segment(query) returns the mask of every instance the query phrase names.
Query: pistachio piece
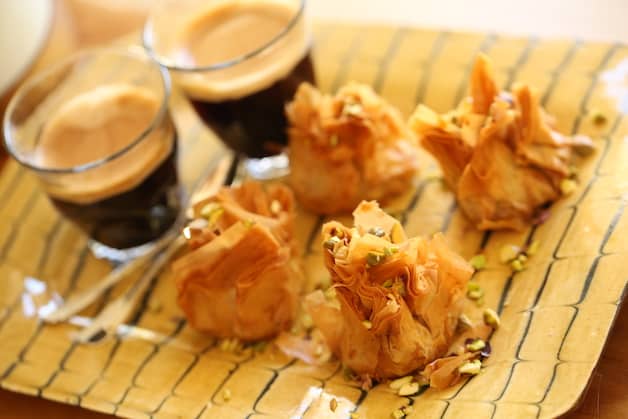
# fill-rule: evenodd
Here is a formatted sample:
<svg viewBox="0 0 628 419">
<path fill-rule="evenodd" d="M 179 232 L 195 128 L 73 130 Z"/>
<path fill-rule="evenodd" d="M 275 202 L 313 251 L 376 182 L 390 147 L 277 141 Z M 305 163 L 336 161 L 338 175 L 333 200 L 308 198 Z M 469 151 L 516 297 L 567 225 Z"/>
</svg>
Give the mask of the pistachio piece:
<svg viewBox="0 0 628 419">
<path fill-rule="evenodd" d="M 505 264 L 513 260 L 518 256 L 521 251 L 521 248 L 515 245 L 508 244 L 503 246 L 500 250 L 500 261 Z"/>
<path fill-rule="evenodd" d="M 420 385 L 416 382 L 409 382 L 411 383 L 407 383 L 400 387 L 398 391 L 398 395 L 403 396 L 410 396 L 415 394 L 419 391 Z"/>
<path fill-rule="evenodd" d="M 484 268 L 485 268 L 487 262 L 486 257 L 486 256 L 482 254 L 479 254 L 474 256 L 468 261 L 475 270 L 480 270 Z"/>
<path fill-rule="evenodd" d="M 577 182 L 571 179 L 566 178 L 561 181 L 559 186 L 562 194 L 566 196 L 572 194 L 577 188 Z"/>
<path fill-rule="evenodd" d="M 207 220 L 209 224 L 215 224 L 218 220 L 224 213 L 224 208 L 216 203 L 208 203 L 200 210 L 200 215 Z"/>
<path fill-rule="evenodd" d="M 470 343 L 465 345 L 466 349 L 472 352 L 477 352 L 485 348 L 486 347 L 486 343 L 481 339 L 475 339 Z"/>
<path fill-rule="evenodd" d="M 535 255 L 538 251 L 540 246 L 540 242 L 538 240 L 534 240 L 527 248 L 525 253 L 530 257 Z"/>
<path fill-rule="evenodd" d="M 339 138 L 338 135 L 334 134 L 330 137 L 329 141 L 330 145 L 330 146 L 335 147 L 337 146 L 339 142 Z"/>
<path fill-rule="evenodd" d="M 393 281 L 392 279 L 388 279 L 381 285 L 385 288 L 391 288 L 393 285 Z"/>
<path fill-rule="evenodd" d="M 493 310 L 489 308 L 486 308 L 483 313 L 483 317 L 484 323 L 496 329 L 500 326 L 500 319 L 498 314 Z"/>
<path fill-rule="evenodd" d="M 368 320 L 364 320 L 363 322 L 362 320 L 362 325 L 368 330 L 369 330 L 373 327 L 372 322 Z"/>
<path fill-rule="evenodd" d="M 462 374 L 473 375 L 477 375 L 481 370 L 481 361 L 477 359 L 475 360 L 466 362 L 458 368 L 459 373 Z"/>
<path fill-rule="evenodd" d="M 394 419 L 402 419 L 406 416 L 404 412 L 400 409 L 396 409 L 391 412 L 391 418 Z"/>
<path fill-rule="evenodd" d="M 230 400 L 232 396 L 231 390 L 227 388 L 223 390 L 222 395 L 224 401 L 226 402 Z"/>
<path fill-rule="evenodd" d="M 519 259 L 515 259 L 510 264 L 512 269 L 516 272 L 520 272 L 524 270 L 524 264 Z"/>
<path fill-rule="evenodd" d="M 484 296 L 484 292 L 483 290 L 477 282 L 474 282 L 470 281 L 467 286 L 467 297 L 473 300 L 478 300 Z"/>
<path fill-rule="evenodd" d="M 392 247 L 388 247 L 384 248 L 384 255 L 387 256 L 391 256 L 396 253 L 397 253 L 399 249 L 395 246 L 390 246 Z"/>
<path fill-rule="evenodd" d="M 372 267 L 381 264 L 385 258 L 386 257 L 382 254 L 377 253 L 373 252 L 369 252 L 366 257 L 366 261 L 368 265 Z"/>
<path fill-rule="evenodd" d="M 398 390 L 403 386 L 412 382 L 413 378 L 413 377 L 409 375 L 407 376 L 401 377 L 394 380 L 389 383 L 389 388 L 393 389 L 394 390 Z"/>
</svg>

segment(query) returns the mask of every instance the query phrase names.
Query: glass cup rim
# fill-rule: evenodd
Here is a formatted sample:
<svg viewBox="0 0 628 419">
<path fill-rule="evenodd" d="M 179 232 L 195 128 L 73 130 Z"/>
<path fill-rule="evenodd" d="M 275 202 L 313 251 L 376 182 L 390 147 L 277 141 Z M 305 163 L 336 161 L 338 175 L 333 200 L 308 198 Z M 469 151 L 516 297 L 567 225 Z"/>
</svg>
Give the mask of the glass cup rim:
<svg viewBox="0 0 628 419">
<path fill-rule="evenodd" d="M 163 56 L 157 53 L 153 47 L 151 27 L 153 26 L 152 17 L 150 13 L 142 31 L 142 43 L 147 54 L 156 62 L 160 65 L 170 70 L 181 72 L 208 72 L 221 70 L 229 68 L 251 59 L 263 53 L 280 41 L 295 27 L 299 20 L 304 14 L 306 6 L 307 0 L 299 0 L 299 7 L 294 15 L 284 28 L 274 37 L 266 43 L 255 49 L 232 59 L 209 65 L 203 66 L 184 66 L 172 63 Z"/>
<path fill-rule="evenodd" d="M 171 92 L 171 79 L 167 70 L 148 57 L 140 47 L 132 46 L 125 49 L 115 48 L 93 48 L 75 53 L 65 59 L 60 61 L 49 68 L 30 77 L 22 84 L 11 98 L 4 114 L 2 132 L 5 149 L 19 164 L 36 172 L 54 174 L 62 174 L 81 173 L 99 167 L 124 155 L 146 139 L 160 124 L 168 110 L 168 105 Z M 53 168 L 37 165 L 29 161 L 14 147 L 15 139 L 12 132 L 10 119 L 14 112 L 17 105 L 21 100 L 26 92 L 46 78 L 63 67 L 79 61 L 83 57 L 95 57 L 105 54 L 109 54 L 122 56 L 136 60 L 140 60 L 159 71 L 163 92 L 163 96 L 160 107 L 150 123 L 136 138 L 124 147 L 99 159 L 68 168 Z"/>
</svg>

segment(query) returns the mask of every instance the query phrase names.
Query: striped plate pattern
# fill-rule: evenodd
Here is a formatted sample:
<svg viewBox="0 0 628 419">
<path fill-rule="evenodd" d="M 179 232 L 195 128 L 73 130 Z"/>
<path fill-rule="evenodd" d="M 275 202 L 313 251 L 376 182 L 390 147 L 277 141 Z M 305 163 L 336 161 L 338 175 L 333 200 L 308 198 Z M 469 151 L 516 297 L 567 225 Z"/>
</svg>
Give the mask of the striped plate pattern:
<svg viewBox="0 0 628 419">
<path fill-rule="evenodd" d="M 457 208 L 452 194 L 442 186 L 436 164 L 426 153 L 421 155 L 421 172 L 414 189 L 387 205 L 387 210 L 402 219 L 410 235 L 444 232 L 450 244 L 467 258 L 481 252 L 488 256 L 487 268 L 476 275 L 486 293 L 485 304 L 501 313 L 502 326 L 492 337 L 493 354 L 481 375 L 445 391 L 429 390 L 416 397 L 398 397 L 385 385 L 366 392 L 343 378 L 342 368 L 336 361 L 320 367 L 309 366 L 270 349 L 261 354 L 221 352 L 215 340 L 190 330 L 176 305 L 174 286 L 169 271 L 161 276 L 142 301 L 138 311 L 116 337 L 97 345 L 77 345 L 70 340 L 74 325 L 45 326 L 34 317 L 34 309 L 56 293 L 64 297 L 91 285 L 111 269 L 88 252 L 84 235 L 57 215 L 37 186 L 36 178 L 9 161 L 0 172 L 0 383 L 3 388 L 126 417 L 244 418 L 327 417 L 347 418 L 352 411 L 362 418 L 387 418 L 395 408 L 410 404 L 415 408 L 408 417 L 477 418 L 555 417 L 575 406 L 586 387 L 603 348 L 624 293 L 628 276 L 622 262 L 628 251 L 628 215 L 624 215 L 628 185 L 628 83 L 611 70 L 628 66 L 628 46 L 506 37 L 495 34 L 466 34 L 380 26 L 354 26 L 320 23 L 315 26 L 314 54 L 320 88 L 331 92 L 350 80 L 369 83 L 407 116 L 420 101 L 441 112 L 452 108 L 466 93 L 469 71 L 477 52 L 485 52 L 493 59 L 499 81 L 504 88 L 521 79 L 541 88 L 544 106 L 557 117 L 562 132 L 584 133 L 594 137 L 598 150 L 581 166 L 578 190 L 552 206 L 550 221 L 522 232 L 481 233 L 473 229 Z M 171 105 L 181 141 L 180 165 L 182 181 L 190 188 L 205 170 L 229 153 L 196 117 L 188 102 L 176 90 Z M 324 276 L 318 232 L 325 219 L 300 211 L 297 225 L 309 284 Z M 499 249 L 505 244 L 523 245 L 536 240 L 540 243 L 539 251 L 529 262 L 527 270 L 514 274 L 497 260 Z M 120 284 L 81 315 L 89 318 L 128 286 L 128 282 Z M 320 406 L 334 397 L 339 403 L 335 413 Z M 592 115 L 601 112 L 608 118 L 604 125 L 594 125 Z"/>
</svg>

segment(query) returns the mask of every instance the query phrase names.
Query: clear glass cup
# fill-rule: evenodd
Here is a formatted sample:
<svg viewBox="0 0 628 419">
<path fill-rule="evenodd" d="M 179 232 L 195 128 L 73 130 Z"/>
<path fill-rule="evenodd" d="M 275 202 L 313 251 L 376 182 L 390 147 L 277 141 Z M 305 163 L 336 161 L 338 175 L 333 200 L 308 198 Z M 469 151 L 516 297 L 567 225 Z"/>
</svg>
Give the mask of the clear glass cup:
<svg viewBox="0 0 628 419">
<path fill-rule="evenodd" d="M 36 175 L 42 187 L 55 207 L 88 235 L 90 248 L 97 257 L 122 262 L 146 253 L 156 240 L 175 228 L 182 213 L 183 192 L 178 182 L 177 165 L 177 133 L 168 111 L 170 80 L 168 72 L 148 57 L 141 48 L 126 50 L 93 50 L 80 53 L 26 81 L 11 99 L 4 118 L 4 138 L 6 148 L 12 157 Z"/>
<path fill-rule="evenodd" d="M 305 17 L 306 0 L 162 0 L 152 9 L 143 32 L 144 47 L 155 60 L 170 70 L 176 83 L 181 86 L 201 118 L 230 148 L 246 157 L 246 166 L 251 177 L 262 179 L 276 178 L 288 173 L 288 160 L 283 150 L 287 144 L 285 104 L 291 100 L 301 82 L 315 83 L 315 78 L 311 54 L 311 31 Z"/>
</svg>

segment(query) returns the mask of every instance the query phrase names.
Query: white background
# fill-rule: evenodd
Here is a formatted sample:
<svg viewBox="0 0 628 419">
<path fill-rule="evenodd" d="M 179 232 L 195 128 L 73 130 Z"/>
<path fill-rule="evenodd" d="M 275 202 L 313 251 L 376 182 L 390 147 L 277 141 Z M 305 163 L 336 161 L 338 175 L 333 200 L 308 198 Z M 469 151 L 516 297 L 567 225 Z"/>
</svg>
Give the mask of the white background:
<svg viewBox="0 0 628 419">
<path fill-rule="evenodd" d="M 331 20 L 352 21 L 387 22 L 434 28 L 485 31 L 522 35 L 537 35 L 543 37 L 558 37 L 579 38 L 585 40 L 617 41 L 628 43 L 628 0 L 465 0 L 308 0 L 311 17 Z"/>
</svg>

